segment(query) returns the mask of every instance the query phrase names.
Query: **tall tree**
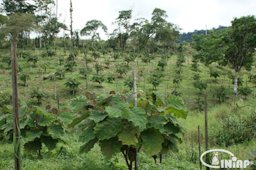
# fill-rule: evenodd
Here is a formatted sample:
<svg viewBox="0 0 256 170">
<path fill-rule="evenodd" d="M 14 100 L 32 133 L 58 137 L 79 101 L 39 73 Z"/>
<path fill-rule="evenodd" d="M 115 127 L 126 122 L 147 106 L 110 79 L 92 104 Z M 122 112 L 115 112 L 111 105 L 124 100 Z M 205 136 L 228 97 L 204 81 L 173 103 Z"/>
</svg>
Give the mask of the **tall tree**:
<svg viewBox="0 0 256 170">
<path fill-rule="evenodd" d="M 8 15 L 4 20 L 3 24 L 0 28 L 0 33 L 1 32 L 9 37 L 11 42 L 11 50 L 12 72 L 12 94 L 13 116 L 13 132 L 14 156 L 15 164 L 14 166 L 16 170 L 19 170 L 21 167 L 20 143 L 20 139 L 19 118 L 19 109 L 18 98 L 17 75 L 17 43 L 18 35 L 25 31 L 29 31 L 33 28 L 35 28 L 34 21 L 35 21 L 31 11 L 32 5 L 26 1 L 12 1 L 14 0 L 9 1 L 5 0 L 2 4 L 4 9 L 4 12 Z"/>
<path fill-rule="evenodd" d="M 44 41 L 47 42 L 48 47 L 50 45 L 51 45 L 54 40 L 54 39 L 58 33 L 59 33 L 61 29 L 66 30 L 67 28 L 68 27 L 64 24 L 58 21 L 56 17 L 52 17 L 54 18 L 49 18 L 49 19 L 45 24 L 42 29 L 43 37 Z"/>
<path fill-rule="evenodd" d="M 232 22 L 231 30 L 226 42 L 228 46 L 227 50 L 225 52 L 225 63 L 230 65 L 232 69 L 234 69 L 235 73 L 234 84 L 234 94 L 237 95 L 238 77 L 238 73 L 243 67 L 248 70 L 250 70 L 253 63 L 253 54 L 255 53 L 256 43 L 256 20 L 255 16 L 246 16 L 239 18 L 235 18 Z"/>
<path fill-rule="evenodd" d="M 212 31 L 207 35 L 194 36 L 194 48 L 199 52 L 195 57 L 199 59 L 206 64 L 210 64 L 213 62 L 217 62 L 222 65 L 227 65 L 231 67 L 235 72 L 234 81 L 234 94 L 237 95 L 238 83 L 238 74 L 242 68 L 250 70 L 253 63 L 253 54 L 255 53 L 256 43 L 256 18 L 253 16 L 245 16 L 247 17 L 236 18 L 232 21 L 232 25 L 230 28 L 214 31 Z"/>
<path fill-rule="evenodd" d="M 93 45 L 97 40 L 100 40 L 100 35 L 99 31 L 102 30 L 106 33 L 107 32 L 107 28 L 101 21 L 97 20 L 91 20 L 86 23 L 84 28 L 80 31 L 80 34 L 83 36 L 89 36 L 91 39 Z"/>
<path fill-rule="evenodd" d="M 126 45 L 127 41 L 129 38 L 131 30 L 131 22 L 132 14 L 132 10 L 121 10 L 123 11 L 119 11 L 119 15 L 117 19 L 116 17 L 116 22 L 118 25 L 118 32 L 117 30 L 118 34 L 117 37 L 119 40 L 120 48 L 123 50 L 125 50 Z"/>
<path fill-rule="evenodd" d="M 19 34 L 24 31 L 28 31 L 32 28 L 34 27 L 34 17 L 30 14 L 18 13 L 14 13 L 9 15 L 4 25 L 1 29 L 1 32 L 2 31 L 8 35 L 9 35 L 11 42 L 11 50 L 12 70 L 12 101 L 13 107 L 14 125 L 13 130 L 14 134 L 13 139 L 14 143 L 15 163 L 15 170 L 19 170 L 21 165 L 20 159 L 20 140 L 19 119 L 19 109 L 18 98 L 17 77 L 17 53 L 16 55 L 17 47 L 17 39 Z"/>
</svg>

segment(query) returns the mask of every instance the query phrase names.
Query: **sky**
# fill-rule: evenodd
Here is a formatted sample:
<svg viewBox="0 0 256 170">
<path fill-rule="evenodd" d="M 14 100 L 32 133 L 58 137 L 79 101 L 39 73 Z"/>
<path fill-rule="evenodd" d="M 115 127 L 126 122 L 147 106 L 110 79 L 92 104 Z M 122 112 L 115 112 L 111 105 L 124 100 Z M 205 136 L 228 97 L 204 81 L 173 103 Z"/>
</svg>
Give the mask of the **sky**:
<svg viewBox="0 0 256 170">
<path fill-rule="evenodd" d="M 234 18 L 249 15 L 256 15 L 256 0 L 73 0 L 73 6 L 74 10 L 73 17 L 75 30 L 81 30 L 85 25 L 87 21 L 94 19 L 100 20 L 108 27 L 110 33 L 114 28 L 113 23 L 118 16 L 118 11 L 132 9 L 134 18 L 144 18 L 151 19 L 151 14 L 154 8 L 160 8 L 166 11 L 168 16 L 168 21 L 180 27 L 182 32 L 190 32 L 196 30 L 204 29 L 216 28 L 220 25 L 225 26 L 230 26 L 231 22 Z M 69 0 L 54 0 L 58 2 L 58 15 L 61 21 L 69 25 Z"/>
</svg>

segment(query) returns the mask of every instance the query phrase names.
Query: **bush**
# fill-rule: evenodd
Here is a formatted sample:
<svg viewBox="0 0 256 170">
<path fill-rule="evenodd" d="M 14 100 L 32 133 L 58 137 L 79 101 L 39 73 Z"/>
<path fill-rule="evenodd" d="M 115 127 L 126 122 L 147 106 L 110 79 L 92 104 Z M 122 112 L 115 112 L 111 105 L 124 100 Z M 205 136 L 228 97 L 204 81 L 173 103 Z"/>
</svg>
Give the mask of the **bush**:
<svg viewBox="0 0 256 170">
<path fill-rule="evenodd" d="M 245 109 L 244 111 L 239 107 L 235 106 L 235 108 L 229 109 L 225 111 L 222 115 L 216 118 L 218 123 L 218 125 L 210 126 L 213 127 L 210 131 L 210 135 L 213 140 L 214 144 L 220 145 L 223 146 L 223 145 L 227 147 L 234 144 L 238 144 L 242 143 L 246 141 L 250 141 L 256 137 L 256 115 L 255 111 L 249 109 Z"/>
<path fill-rule="evenodd" d="M 249 96 L 252 92 L 252 89 L 248 87 L 242 87 L 238 88 L 238 93 L 245 97 Z"/>
<path fill-rule="evenodd" d="M 217 87 L 215 91 L 215 95 L 214 95 L 218 100 L 219 103 L 225 102 L 225 101 L 227 98 L 228 93 L 227 89 L 223 86 L 219 86 L 221 87 Z"/>
</svg>

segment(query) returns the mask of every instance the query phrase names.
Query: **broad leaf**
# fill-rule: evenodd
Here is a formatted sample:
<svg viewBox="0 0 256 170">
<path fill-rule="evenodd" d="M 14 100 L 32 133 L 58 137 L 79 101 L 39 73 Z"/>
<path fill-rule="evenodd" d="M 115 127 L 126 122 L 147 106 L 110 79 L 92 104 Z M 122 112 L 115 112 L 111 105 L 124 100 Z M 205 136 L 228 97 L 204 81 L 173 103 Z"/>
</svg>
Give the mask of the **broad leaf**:
<svg viewBox="0 0 256 170">
<path fill-rule="evenodd" d="M 120 141 L 121 141 L 123 145 L 131 145 L 136 146 L 138 143 L 138 139 L 139 133 L 138 129 L 130 127 L 125 129 L 118 135 L 119 142 Z"/>
<path fill-rule="evenodd" d="M 107 116 L 107 114 L 103 112 L 97 111 L 92 111 L 90 114 L 89 119 L 95 121 L 93 122 L 98 123 L 105 119 Z"/>
<path fill-rule="evenodd" d="M 47 130 L 50 135 L 54 138 L 57 139 L 58 138 L 62 138 L 63 134 L 64 136 L 64 131 L 63 127 L 59 124 L 54 124 L 49 126 L 48 126 Z"/>
<path fill-rule="evenodd" d="M 144 152 L 150 156 L 152 156 L 160 153 L 162 149 L 162 144 L 164 141 L 164 139 L 160 132 L 154 129 L 147 129 L 146 131 L 142 132 L 141 136 L 142 140 L 142 145 Z"/>
<path fill-rule="evenodd" d="M 31 129 L 31 130 L 25 132 L 25 141 L 28 142 L 33 141 L 37 138 L 41 138 L 39 137 L 41 136 L 43 132 L 42 131 L 34 130 Z"/>
<path fill-rule="evenodd" d="M 115 154 L 119 152 L 120 152 L 122 145 L 122 143 L 115 137 L 116 138 L 112 138 L 107 140 L 103 140 L 99 142 L 99 144 L 101 148 L 101 150 L 104 156 L 107 156 L 105 157 L 110 158 Z"/>
<path fill-rule="evenodd" d="M 96 142 L 97 144 L 98 139 L 95 138 L 91 140 L 87 143 L 86 143 L 80 147 L 80 153 L 83 153 L 86 152 L 84 153 L 89 152 L 94 146 Z"/>
<path fill-rule="evenodd" d="M 88 118 L 89 114 L 89 112 L 86 112 L 84 113 L 80 116 L 74 119 L 73 122 L 68 126 L 70 127 L 74 127 L 75 126 L 87 118 Z"/>
<path fill-rule="evenodd" d="M 106 119 L 106 120 L 102 122 L 97 124 L 94 129 L 95 134 L 100 140 L 109 139 L 117 135 L 122 129 L 122 121 L 121 119 L 113 118 L 110 118 Z"/>
</svg>

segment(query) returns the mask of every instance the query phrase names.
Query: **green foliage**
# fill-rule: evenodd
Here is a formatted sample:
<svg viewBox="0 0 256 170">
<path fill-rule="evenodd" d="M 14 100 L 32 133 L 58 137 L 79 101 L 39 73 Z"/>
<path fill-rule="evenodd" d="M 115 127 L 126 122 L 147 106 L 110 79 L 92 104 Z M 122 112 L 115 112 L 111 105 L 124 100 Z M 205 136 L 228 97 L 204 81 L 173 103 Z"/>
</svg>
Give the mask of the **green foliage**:
<svg viewBox="0 0 256 170">
<path fill-rule="evenodd" d="M 65 72 L 62 68 L 58 68 L 54 74 L 57 79 L 62 80 L 65 76 Z"/>
<path fill-rule="evenodd" d="M 252 89 L 248 87 L 239 87 L 238 91 L 240 95 L 241 95 L 245 97 L 249 96 L 252 92 Z"/>
<path fill-rule="evenodd" d="M 64 66 L 66 71 L 73 72 L 74 70 L 75 65 L 76 67 L 76 62 L 74 61 L 67 61 L 65 65 L 66 66 Z"/>
<path fill-rule="evenodd" d="M 95 66 L 95 70 L 97 75 L 99 75 L 100 71 L 104 70 L 103 69 L 103 66 L 98 63 L 96 63 Z"/>
<path fill-rule="evenodd" d="M 69 88 L 70 89 L 70 93 L 73 95 L 76 94 L 78 87 L 80 83 L 81 82 L 79 82 L 75 79 L 69 79 L 65 84 L 65 86 Z"/>
<path fill-rule="evenodd" d="M 101 29 L 105 32 L 107 32 L 107 28 L 101 21 L 97 20 L 91 20 L 87 22 L 85 26 L 81 31 L 80 33 L 81 35 L 90 36 L 92 40 L 99 40 L 100 38 L 98 31 L 100 29 Z"/>
<path fill-rule="evenodd" d="M 36 56 L 30 56 L 27 58 L 27 62 L 32 63 L 34 67 L 35 67 L 35 66 L 38 61 L 38 57 Z"/>
<path fill-rule="evenodd" d="M 158 70 L 155 70 L 150 77 L 150 80 L 149 80 L 152 85 L 154 90 L 156 90 L 157 86 L 159 86 L 161 81 L 162 76 L 163 78 L 163 73 Z"/>
<path fill-rule="evenodd" d="M 215 125 L 216 129 L 212 129 L 210 130 L 211 134 L 210 134 L 212 139 L 215 144 L 220 145 L 229 146 L 235 144 L 243 143 L 243 142 L 252 140 L 256 135 L 256 128 L 255 124 L 256 118 L 255 110 L 251 109 L 251 107 L 243 108 L 244 107 L 239 107 L 237 103 L 237 106 L 233 106 L 228 113 L 223 113 L 217 117 L 218 127 L 216 126 Z"/>
<path fill-rule="evenodd" d="M 199 89 L 200 93 L 201 92 L 207 88 L 207 84 L 203 81 L 201 80 L 197 80 L 199 81 L 195 81 L 193 84 L 195 88 Z"/>
<path fill-rule="evenodd" d="M 113 93 L 105 98 L 101 97 L 96 97 L 92 94 L 87 93 L 87 101 L 83 105 L 82 110 L 84 114 L 79 116 L 72 124 L 72 126 L 79 124 L 82 131 L 82 136 L 84 144 L 81 148 L 81 152 L 88 152 L 95 144 L 98 140 L 102 153 L 109 158 L 119 152 L 122 152 L 126 160 L 127 166 L 130 167 L 131 163 L 135 161 L 135 156 L 141 147 L 144 152 L 151 156 L 166 152 L 170 149 L 176 147 L 177 143 L 180 139 L 178 134 L 182 132 L 182 129 L 175 117 L 186 118 L 187 113 L 184 109 L 183 101 L 175 97 L 170 97 L 166 100 L 162 100 L 159 96 L 152 97 L 141 96 L 138 101 L 138 107 L 132 108 L 127 97 Z"/>
<path fill-rule="evenodd" d="M 83 78 L 86 79 L 87 79 L 89 72 L 90 71 L 86 68 L 80 68 L 79 70 L 80 76 L 81 74 Z"/>
<path fill-rule="evenodd" d="M 210 77 L 214 77 L 216 80 L 220 75 L 220 74 L 218 70 L 216 68 L 210 67 Z"/>
<path fill-rule="evenodd" d="M 133 80 L 129 78 L 130 79 L 126 79 L 124 82 L 124 85 L 127 86 L 131 91 L 133 88 Z"/>
<path fill-rule="evenodd" d="M 161 69 L 163 72 L 166 65 L 167 67 L 167 63 L 166 59 L 162 59 L 158 62 L 158 65 Z"/>
<path fill-rule="evenodd" d="M 126 74 L 128 72 L 129 68 L 129 66 L 123 63 L 121 64 L 119 64 L 116 69 L 116 72 L 121 76 L 119 77 L 123 77 L 123 74 Z"/>
<path fill-rule="evenodd" d="M 223 86 L 219 86 L 221 87 L 217 87 L 215 93 L 216 98 L 217 98 L 219 103 L 225 102 L 227 98 L 228 94 L 228 89 L 227 89 Z"/>
<path fill-rule="evenodd" d="M 38 89 L 35 89 L 31 92 L 30 97 L 32 98 L 36 98 L 37 101 L 36 104 L 41 105 L 42 104 L 42 100 L 43 100 L 49 96 L 45 95 L 47 94 L 43 92 Z"/>
<path fill-rule="evenodd" d="M 107 82 L 109 83 L 113 83 L 114 80 L 115 82 L 115 77 L 113 75 L 109 75 L 108 77 L 107 75 Z"/>
<path fill-rule="evenodd" d="M 23 138 L 23 142 L 25 151 L 33 153 L 37 153 L 40 158 L 42 156 L 41 153 L 43 143 L 46 147 L 50 151 L 56 148 L 57 143 L 64 142 L 62 138 L 64 134 L 65 130 L 64 130 L 62 122 L 52 113 L 50 113 L 38 107 L 29 107 L 26 105 L 22 105 L 20 115 L 20 131 Z M 0 117 L 0 129 L 4 131 L 5 136 L 8 136 L 10 140 L 12 137 L 13 126 L 12 125 L 12 118 L 11 114 L 7 114 Z"/>
<path fill-rule="evenodd" d="M 21 73 L 19 77 L 20 79 L 23 83 L 22 85 L 25 86 L 27 86 L 27 82 L 30 78 L 29 74 L 27 73 Z"/>
<path fill-rule="evenodd" d="M 105 80 L 103 75 L 96 75 L 98 74 L 94 75 L 93 74 L 92 81 L 99 83 L 97 84 L 102 84 L 104 81 Z"/>
</svg>

